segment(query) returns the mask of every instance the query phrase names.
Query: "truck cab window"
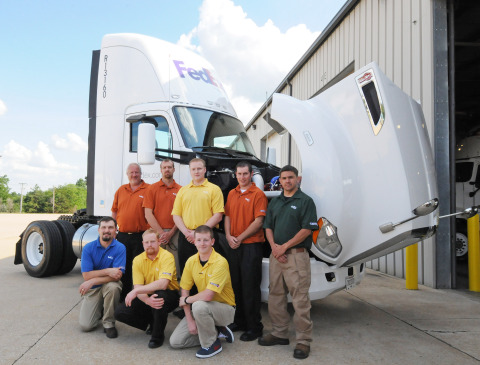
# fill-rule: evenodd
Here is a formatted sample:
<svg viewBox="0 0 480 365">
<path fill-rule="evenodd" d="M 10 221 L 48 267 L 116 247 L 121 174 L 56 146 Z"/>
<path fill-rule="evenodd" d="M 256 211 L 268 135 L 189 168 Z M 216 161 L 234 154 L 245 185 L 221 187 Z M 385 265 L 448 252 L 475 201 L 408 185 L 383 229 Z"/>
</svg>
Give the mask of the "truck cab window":
<svg viewBox="0 0 480 365">
<path fill-rule="evenodd" d="M 176 118 L 186 147 L 190 148 L 203 146 L 204 147 L 212 147 L 230 149 L 255 155 L 253 147 L 247 135 L 244 127 L 241 121 L 230 116 L 209 110 L 189 107 L 174 107 L 174 113 Z"/>
<path fill-rule="evenodd" d="M 156 148 L 163 149 L 172 149 L 172 136 L 168 126 L 168 122 L 164 117 L 160 116 L 152 116 L 156 121 L 158 125 L 155 130 Z M 138 152 L 138 127 L 141 122 L 130 123 L 130 152 Z M 161 155 L 167 155 L 164 151 Z"/>
</svg>

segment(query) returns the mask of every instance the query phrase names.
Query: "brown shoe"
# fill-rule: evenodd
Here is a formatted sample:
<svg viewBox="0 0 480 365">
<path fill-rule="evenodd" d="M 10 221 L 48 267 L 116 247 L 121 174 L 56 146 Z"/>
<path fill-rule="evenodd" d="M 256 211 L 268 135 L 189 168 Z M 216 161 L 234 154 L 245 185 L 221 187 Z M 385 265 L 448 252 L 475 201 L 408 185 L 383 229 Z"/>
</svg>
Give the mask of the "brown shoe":
<svg viewBox="0 0 480 365">
<path fill-rule="evenodd" d="M 284 345 L 288 345 L 289 343 L 289 339 L 287 338 L 280 338 L 275 336 L 271 334 L 268 334 L 258 339 L 258 344 L 262 346 Z"/>
<path fill-rule="evenodd" d="M 302 344 L 297 344 L 294 350 L 294 352 L 293 357 L 297 359 L 305 359 L 309 356 L 310 350 L 310 346 Z"/>
</svg>

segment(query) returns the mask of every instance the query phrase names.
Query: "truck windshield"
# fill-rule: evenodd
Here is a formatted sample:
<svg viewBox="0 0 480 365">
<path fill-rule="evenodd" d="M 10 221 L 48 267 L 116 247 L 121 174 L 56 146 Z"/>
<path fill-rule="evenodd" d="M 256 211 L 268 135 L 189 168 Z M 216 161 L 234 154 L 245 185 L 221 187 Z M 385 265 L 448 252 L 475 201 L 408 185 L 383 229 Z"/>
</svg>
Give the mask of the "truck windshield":
<svg viewBox="0 0 480 365">
<path fill-rule="evenodd" d="M 473 162 L 457 162 L 456 165 L 456 182 L 465 183 L 463 182 L 468 182 L 472 178 L 473 168 L 474 165 Z"/>
<path fill-rule="evenodd" d="M 214 147 L 230 149 L 255 155 L 253 147 L 246 133 L 244 126 L 239 120 L 227 115 L 203 109 L 188 107 L 174 107 L 174 113 L 178 122 L 179 128 L 185 143 L 185 146 L 190 148 L 202 146 Z"/>
</svg>

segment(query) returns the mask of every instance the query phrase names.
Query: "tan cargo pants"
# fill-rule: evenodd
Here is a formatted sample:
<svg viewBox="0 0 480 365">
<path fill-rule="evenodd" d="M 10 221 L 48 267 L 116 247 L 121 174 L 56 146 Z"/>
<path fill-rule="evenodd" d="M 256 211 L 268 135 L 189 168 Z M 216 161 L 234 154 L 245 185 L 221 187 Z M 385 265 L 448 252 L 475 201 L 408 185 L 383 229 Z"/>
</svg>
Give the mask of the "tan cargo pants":
<svg viewBox="0 0 480 365">
<path fill-rule="evenodd" d="M 272 255 L 270 255 L 269 272 L 269 287 L 268 310 L 272 325 L 272 334 L 277 337 L 282 338 L 289 338 L 288 333 L 290 317 L 287 311 L 287 294 L 291 294 L 294 313 L 293 320 L 296 332 L 296 342 L 309 346 L 312 339 L 312 332 L 313 324 L 310 318 L 310 313 L 311 305 L 309 295 L 309 291 L 311 280 L 310 258 L 306 250 L 302 252 L 294 252 L 287 254 L 287 263 L 281 263 Z"/>
</svg>

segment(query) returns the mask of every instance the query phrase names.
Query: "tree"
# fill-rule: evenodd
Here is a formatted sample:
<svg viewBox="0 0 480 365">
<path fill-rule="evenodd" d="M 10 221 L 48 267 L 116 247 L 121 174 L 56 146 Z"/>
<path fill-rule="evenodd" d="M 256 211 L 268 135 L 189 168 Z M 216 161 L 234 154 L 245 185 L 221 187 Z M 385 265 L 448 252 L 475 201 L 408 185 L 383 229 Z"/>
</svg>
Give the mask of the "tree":
<svg viewBox="0 0 480 365">
<path fill-rule="evenodd" d="M 0 199 L 2 199 L 4 200 L 8 198 L 10 193 L 10 188 L 8 187 L 9 179 L 6 174 L 2 176 L 0 176 Z"/>
<path fill-rule="evenodd" d="M 38 185 L 35 185 L 33 189 L 25 195 L 24 199 L 23 208 L 24 212 L 29 213 L 51 213 L 52 209 L 51 200 L 52 192 L 46 191 L 47 192 L 42 191 Z"/>
</svg>

